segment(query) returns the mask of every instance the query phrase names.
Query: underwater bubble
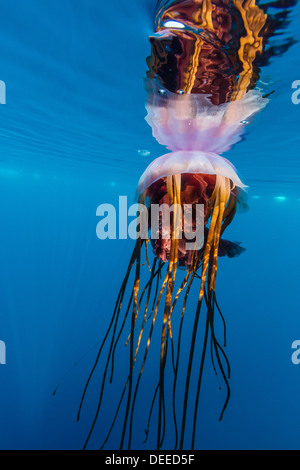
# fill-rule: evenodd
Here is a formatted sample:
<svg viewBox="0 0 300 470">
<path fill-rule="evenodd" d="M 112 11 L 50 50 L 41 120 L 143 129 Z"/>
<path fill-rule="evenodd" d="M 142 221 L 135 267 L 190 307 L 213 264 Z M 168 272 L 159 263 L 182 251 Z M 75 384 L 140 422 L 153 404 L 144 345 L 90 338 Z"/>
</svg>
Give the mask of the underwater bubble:
<svg viewBox="0 0 300 470">
<path fill-rule="evenodd" d="M 252 197 L 251 195 L 252 199 L 260 199 L 260 196 L 256 195 L 252 195 Z"/>
<path fill-rule="evenodd" d="M 277 201 L 285 201 L 287 198 L 284 196 L 276 196 L 273 198 Z"/>
<path fill-rule="evenodd" d="M 144 157 L 146 157 L 150 155 L 150 151 L 146 149 L 140 149 L 138 150 L 138 154 L 139 154 Z"/>
</svg>

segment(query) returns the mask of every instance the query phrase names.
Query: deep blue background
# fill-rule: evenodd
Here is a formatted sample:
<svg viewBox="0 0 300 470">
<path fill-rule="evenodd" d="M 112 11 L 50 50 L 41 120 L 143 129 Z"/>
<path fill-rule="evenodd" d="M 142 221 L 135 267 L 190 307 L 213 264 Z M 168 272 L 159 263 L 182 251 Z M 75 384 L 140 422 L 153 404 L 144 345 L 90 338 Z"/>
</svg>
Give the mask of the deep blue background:
<svg viewBox="0 0 300 470">
<path fill-rule="evenodd" d="M 76 423 L 76 414 L 84 383 L 111 315 L 116 295 L 124 274 L 132 248 L 132 241 L 101 241 L 96 238 L 96 207 L 103 202 L 116 204 L 120 194 L 133 200 L 138 177 L 152 159 L 163 153 L 145 122 L 143 79 L 145 75 L 154 4 L 153 0 L 112 0 L 106 3 L 93 0 L 9 0 L 0 0 L 0 79 L 6 81 L 7 104 L 1 106 L 0 145 L 0 338 L 7 346 L 7 365 L 0 365 L 0 445 L 2 449 L 78 449 L 82 447 L 97 399 L 97 382 L 88 396 L 81 423 Z M 227 350 L 232 370 L 232 396 L 222 424 L 218 420 L 223 398 L 208 360 L 199 415 L 197 449 L 299 449 L 300 421 L 300 367 L 291 363 L 291 343 L 300 336 L 299 285 L 299 232 L 300 228 L 299 153 L 300 148 L 299 127 L 300 107 L 291 103 L 291 83 L 300 78 L 300 45 L 296 44 L 283 56 L 276 58 L 262 72 L 262 80 L 270 90 L 276 90 L 268 106 L 249 127 L 247 138 L 226 155 L 236 165 L 249 189 L 249 212 L 237 215 L 227 233 L 227 238 L 240 241 L 248 249 L 239 259 L 220 259 L 217 283 L 217 295 L 227 322 L 228 340 Z M 152 398 L 152 389 L 147 390 L 147 379 L 152 386 L 157 377 L 154 363 L 150 362 L 145 374 L 145 387 L 136 417 L 136 436 L 132 447 L 141 448 L 145 424 L 139 414 Z M 121 386 L 116 377 L 103 417 L 91 442 L 91 448 L 99 446 L 107 412 Z M 289 35 L 299 39 L 299 4 L 292 13 Z M 187 329 L 191 325 L 194 302 L 191 298 Z M 114 436 L 109 447 L 117 449 L 120 439 Z M 172 434 L 166 438 L 166 447 L 172 447 Z M 149 157 L 138 153 L 139 149 L 149 150 Z M 123 364 L 125 354 L 120 352 L 118 360 Z M 55 398 L 51 394 L 60 383 Z"/>
</svg>

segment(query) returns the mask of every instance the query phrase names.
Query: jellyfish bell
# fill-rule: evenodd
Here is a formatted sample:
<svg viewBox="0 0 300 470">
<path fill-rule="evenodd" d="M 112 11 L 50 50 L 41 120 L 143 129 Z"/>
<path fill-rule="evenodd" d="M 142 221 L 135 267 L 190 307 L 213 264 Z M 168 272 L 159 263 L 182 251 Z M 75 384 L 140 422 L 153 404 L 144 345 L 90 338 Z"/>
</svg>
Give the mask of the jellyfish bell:
<svg viewBox="0 0 300 470">
<path fill-rule="evenodd" d="M 197 150 L 180 150 L 168 153 L 158 158 L 151 162 L 140 178 L 137 189 L 137 195 L 142 193 L 157 180 L 172 175 L 189 173 L 194 174 L 217 175 L 231 180 L 234 186 L 243 189 L 248 187 L 244 184 L 243 184 L 231 162 L 225 158 L 212 152 L 208 152 Z"/>
<path fill-rule="evenodd" d="M 161 261 L 169 261 L 172 251 L 177 250 L 175 258 L 179 265 L 190 266 L 194 251 L 202 247 L 188 243 L 191 237 L 191 233 L 196 234 L 196 229 L 202 228 L 208 237 L 209 231 L 207 227 L 209 219 L 221 207 L 224 212 L 226 208 L 233 218 L 239 200 L 244 200 L 242 195 L 245 191 L 246 187 L 240 179 L 233 165 L 226 159 L 210 152 L 194 151 L 176 151 L 164 155 L 158 158 L 151 163 L 142 175 L 138 184 L 137 194 L 140 195 L 140 201 L 149 200 L 149 210 L 158 205 L 159 207 L 179 205 L 179 218 L 176 222 L 179 227 L 174 227 L 173 233 L 180 231 L 181 239 L 177 242 L 170 237 L 163 237 L 164 229 L 167 234 L 171 233 L 171 229 L 164 227 L 162 218 L 160 219 L 159 232 L 160 237 L 152 237 L 153 223 L 152 218 L 149 218 L 149 225 L 154 253 Z M 187 206 L 191 213 L 189 220 L 186 224 L 185 211 Z M 199 206 L 203 207 L 202 219 L 198 218 L 199 212 Z M 222 224 L 223 214 L 218 216 Z M 220 242 L 215 235 L 215 243 Z M 200 242 L 195 235 L 196 243 Z M 171 244 L 176 243 L 175 249 Z M 203 227 L 198 227 L 201 222 Z"/>
</svg>

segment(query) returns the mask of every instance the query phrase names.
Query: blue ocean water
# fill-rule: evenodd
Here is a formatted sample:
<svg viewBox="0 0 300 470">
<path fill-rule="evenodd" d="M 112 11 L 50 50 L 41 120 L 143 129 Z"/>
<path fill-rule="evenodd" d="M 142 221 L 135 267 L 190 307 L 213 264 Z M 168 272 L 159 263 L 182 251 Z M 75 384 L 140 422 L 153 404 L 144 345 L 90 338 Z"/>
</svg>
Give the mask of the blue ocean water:
<svg viewBox="0 0 300 470">
<path fill-rule="evenodd" d="M 6 345 L 6 365 L 0 365 L 0 449 L 81 449 L 87 435 L 98 399 L 99 376 L 88 394 L 80 421 L 76 422 L 77 411 L 84 385 L 111 317 L 115 302 L 133 247 L 133 240 L 99 240 L 96 236 L 96 207 L 103 202 L 117 205 L 120 194 L 133 201 L 139 176 L 153 159 L 162 154 L 162 148 L 156 143 L 144 118 L 146 58 L 150 50 L 148 37 L 152 30 L 154 0 L 111 1 L 106 3 L 93 0 L 1 1 L 0 53 L 1 77 L 6 85 L 6 104 L 0 106 L 0 197 L 1 217 L 0 246 L 0 338 Z M 220 259 L 217 282 L 217 294 L 227 325 L 227 352 L 231 367 L 231 400 L 221 423 L 218 419 L 224 396 L 207 360 L 198 416 L 197 449 L 299 449 L 299 414 L 300 366 L 292 363 L 292 342 L 300 338 L 298 233 L 300 229 L 299 153 L 300 149 L 299 127 L 300 107 L 292 103 L 292 82 L 300 79 L 300 44 L 296 43 L 286 53 L 271 60 L 270 64 L 262 69 L 261 80 L 268 91 L 275 91 L 268 105 L 248 128 L 246 138 L 226 155 L 236 166 L 249 188 L 249 212 L 238 214 L 226 233 L 228 238 L 242 242 L 247 251 L 237 259 Z M 104 435 L 101 427 L 107 426 L 111 403 L 116 401 L 123 383 L 116 376 L 106 406 L 90 443 L 90 448 L 99 448 Z M 146 384 L 135 417 L 136 434 L 132 448 L 143 448 L 145 422 L 141 418 L 143 408 L 153 397 Z M 300 4 L 291 10 L 287 35 L 299 40 Z M 151 361 L 145 372 L 145 383 L 154 379 L 156 370 Z M 118 448 L 120 431 L 117 427 L 108 448 Z M 121 348 L 116 363 L 127 364 Z M 172 447 L 172 434 L 166 436 L 165 448 Z M 149 437 L 148 447 L 155 448 L 155 437 Z M 187 328 L 193 319 L 188 317 Z"/>
</svg>

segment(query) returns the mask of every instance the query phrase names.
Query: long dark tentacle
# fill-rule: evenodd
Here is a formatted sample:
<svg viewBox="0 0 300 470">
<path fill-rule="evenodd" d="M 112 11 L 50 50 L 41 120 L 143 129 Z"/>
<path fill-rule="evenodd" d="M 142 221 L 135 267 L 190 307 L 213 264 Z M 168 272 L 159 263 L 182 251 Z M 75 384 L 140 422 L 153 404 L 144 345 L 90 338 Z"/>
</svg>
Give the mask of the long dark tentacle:
<svg viewBox="0 0 300 470">
<path fill-rule="evenodd" d="M 148 320 L 150 319 L 154 311 L 155 306 L 156 304 L 157 298 L 159 291 L 159 282 L 161 279 L 161 272 L 164 265 L 164 263 L 163 261 L 159 261 L 159 276 L 157 276 L 156 286 L 155 293 L 153 300 L 152 307 L 151 311 L 147 319 Z"/>
<path fill-rule="evenodd" d="M 154 395 L 152 400 L 147 423 L 147 428 L 146 426 L 145 433 L 146 435 L 145 439 L 143 443 L 145 444 L 148 438 L 149 431 L 152 414 L 156 398 L 159 388 L 159 383 L 158 383 L 155 390 Z"/>
<path fill-rule="evenodd" d="M 77 419 L 79 422 L 82 407 L 87 390 L 98 363 L 104 346 L 108 338 L 111 329 L 113 325 L 117 322 L 118 318 L 121 308 L 123 299 L 128 281 L 131 270 L 136 260 L 137 252 L 137 243 L 134 248 L 133 253 L 130 260 L 127 271 L 121 286 L 117 299 L 111 321 L 99 349 L 93 366 L 88 378 L 83 392 L 78 411 Z M 98 415 L 97 411 L 95 417 L 96 419 Z M 89 433 L 88 439 L 89 438 L 91 433 Z M 87 445 L 88 438 L 86 443 Z"/>
<path fill-rule="evenodd" d="M 132 388 L 133 378 L 134 356 L 134 333 L 136 318 L 136 314 L 138 301 L 138 297 L 140 277 L 140 259 L 141 237 L 137 241 L 138 248 L 137 251 L 137 255 L 136 270 L 134 286 L 134 301 L 133 305 L 131 321 L 131 325 L 130 352 L 129 377 L 128 392 L 127 402 L 123 427 L 120 445 L 120 450 L 122 450 L 124 445 L 125 433 L 126 435 L 127 422 L 130 408 Z"/>
<path fill-rule="evenodd" d="M 158 276 L 162 267 L 161 264 L 156 272 L 155 271 L 156 263 L 157 259 L 155 257 L 154 262 L 152 268 L 152 275 L 149 282 L 147 283 L 148 289 L 146 304 L 144 313 L 143 324 L 142 323 L 139 340 L 140 343 L 141 337 L 141 335 L 143 331 L 145 322 L 147 317 L 148 307 L 150 299 L 153 281 L 156 275 L 158 278 Z M 132 432 L 133 422 L 133 417 L 136 399 L 139 386 L 140 378 L 141 380 L 141 372 L 138 376 L 135 388 L 132 402 L 130 419 L 129 432 L 128 445 L 128 449 L 130 449 L 131 445 Z M 139 342 L 138 344 L 137 348 L 138 350 L 139 344 Z"/>
<path fill-rule="evenodd" d="M 184 437 L 185 433 L 185 429 L 187 409 L 189 391 L 189 387 L 192 367 L 197 333 L 201 307 L 202 303 L 202 298 L 199 298 L 198 300 L 196 312 L 195 316 L 191 342 L 189 357 L 187 371 L 185 388 L 183 408 L 180 439 L 179 448 L 181 450 L 183 450 Z"/>
<path fill-rule="evenodd" d="M 114 370 L 115 356 L 116 349 L 120 338 L 127 319 L 130 308 L 133 298 L 134 293 L 132 290 L 128 304 L 119 333 L 118 334 L 113 348 L 111 362 L 111 366 L 110 383 L 112 383 L 113 379 Z"/>
<path fill-rule="evenodd" d="M 140 305 L 144 292 L 148 289 L 146 305 L 144 315 L 143 323 L 141 327 L 140 333 L 140 337 L 141 337 L 144 325 L 146 319 L 149 301 L 151 294 L 152 288 L 152 284 L 155 277 L 159 277 L 161 270 L 163 266 L 163 263 L 159 265 L 158 269 L 155 271 L 157 259 L 155 257 L 152 268 L 150 271 L 152 273 L 150 279 L 147 283 L 144 289 L 140 299 L 138 309 Z M 106 444 L 109 438 L 114 426 L 121 407 L 122 402 L 124 398 L 126 389 L 129 381 L 129 377 L 128 376 L 125 384 L 120 398 L 117 407 L 112 423 L 104 441 L 100 448 L 101 451 Z M 131 408 L 130 427 L 129 440 L 128 449 L 130 449 L 131 442 L 133 413 L 137 390 L 135 392 Z M 139 349 L 139 341 L 138 343 L 135 355 L 134 362 L 135 362 L 138 349 Z M 121 333 L 120 331 L 118 338 L 118 340 Z"/>
<path fill-rule="evenodd" d="M 174 203 L 174 208 L 173 219 L 171 229 L 171 247 L 167 275 L 167 288 L 162 328 L 161 339 L 159 382 L 159 397 L 158 420 L 157 443 L 157 450 L 160 450 L 162 439 L 161 431 L 162 415 L 164 412 L 164 394 L 165 370 L 166 360 L 167 344 L 169 335 L 171 335 L 170 318 L 170 313 L 173 290 L 175 280 L 177 260 L 177 255 L 178 239 L 176 239 L 177 225 L 179 223 L 177 209 L 177 181 L 179 181 L 181 177 L 179 175 L 179 180 L 175 176 L 167 177 L 167 186 L 169 199 L 171 207 Z"/>
<path fill-rule="evenodd" d="M 159 446 L 159 448 L 161 448 L 163 444 L 165 436 L 166 426 L 166 416 L 165 399 L 164 392 L 162 395 L 162 404 L 161 402 L 162 408 L 162 429 L 160 441 Z M 165 364 L 167 359 L 168 341 L 168 337 L 169 333 L 167 332 L 166 348 L 165 353 Z"/>
<path fill-rule="evenodd" d="M 218 342 L 215 336 L 214 329 L 213 316 L 211 319 L 211 333 L 212 331 L 214 349 L 219 368 L 226 386 L 227 392 L 225 400 L 220 416 L 219 420 L 221 421 L 228 404 L 230 397 L 230 387 L 228 379 L 230 378 L 230 367 L 228 359 L 223 349 Z M 221 357 L 220 358 L 220 353 L 221 353 L 226 363 L 227 369 L 227 375 L 225 372 Z"/>
<path fill-rule="evenodd" d="M 196 276 L 196 272 L 198 265 L 198 259 L 196 259 L 194 263 L 191 267 L 190 273 L 191 273 L 190 279 L 187 287 L 184 299 L 183 304 L 180 323 L 178 336 L 176 361 L 174 371 L 173 393 L 172 398 L 173 416 L 175 431 L 175 442 L 174 449 L 177 450 L 178 440 L 178 430 L 176 412 L 176 393 L 178 373 L 181 344 L 182 332 L 184 316 L 186 308 L 187 299 L 195 276 Z"/>
<path fill-rule="evenodd" d="M 128 384 L 128 380 L 127 380 L 124 387 L 116 410 L 112 423 L 108 432 L 100 448 L 100 450 L 102 450 L 106 444 L 114 427 L 119 411 L 124 397 L 125 395 L 126 389 Z"/>
<path fill-rule="evenodd" d="M 207 345 L 209 332 L 209 314 L 207 313 L 206 321 L 205 332 L 202 351 L 201 355 L 200 368 L 198 379 L 196 395 L 196 398 L 194 410 L 193 427 L 192 437 L 191 450 L 194 450 L 195 439 L 196 425 L 198 410 L 199 398 L 203 372 L 206 354 Z"/>
<path fill-rule="evenodd" d="M 226 336 L 226 323 L 224 317 L 220 308 L 217 301 L 215 292 L 213 292 L 213 299 L 219 313 L 223 323 L 224 331 L 224 346 L 225 348 L 227 343 Z"/>
</svg>

